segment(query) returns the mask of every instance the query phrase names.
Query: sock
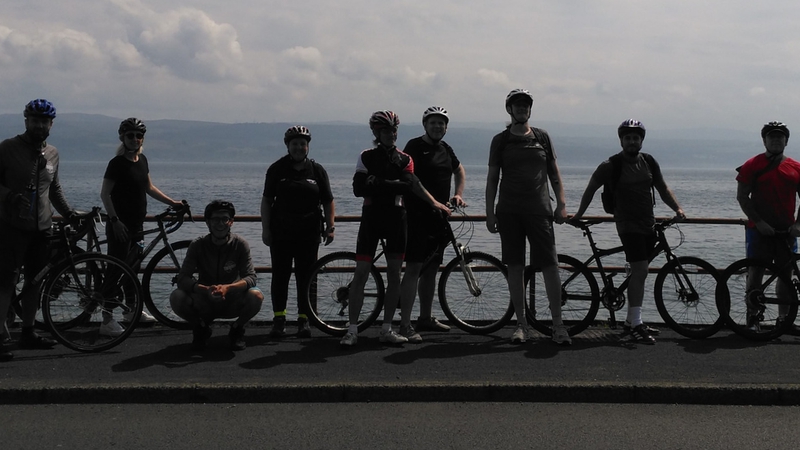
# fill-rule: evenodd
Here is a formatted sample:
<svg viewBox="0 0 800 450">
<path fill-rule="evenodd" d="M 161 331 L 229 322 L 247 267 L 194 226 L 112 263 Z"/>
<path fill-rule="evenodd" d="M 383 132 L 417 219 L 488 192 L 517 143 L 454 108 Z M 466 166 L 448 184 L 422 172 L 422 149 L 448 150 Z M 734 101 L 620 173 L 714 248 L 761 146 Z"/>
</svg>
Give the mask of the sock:
<svg viewBox="0 0 800 450">
<path fill-rule="evenodd" d="M 356 325 L 349 325 L 348 330 L 349 333 L 352 333 L 356 335 L 358 334 L 358 326 Z"/>
<path fill-rule="evenodd" d="M 384 322 L 382 325 L 382 332 L 387 332 L 391 330 L 391 322 Z"/>
<path fill-rule="evenodd" d="M 629 307 L 626 321 L 629 322 L 632 328 L 642 324 L 641 313 L 641 306 L 639 307 Z"/>
</svg>

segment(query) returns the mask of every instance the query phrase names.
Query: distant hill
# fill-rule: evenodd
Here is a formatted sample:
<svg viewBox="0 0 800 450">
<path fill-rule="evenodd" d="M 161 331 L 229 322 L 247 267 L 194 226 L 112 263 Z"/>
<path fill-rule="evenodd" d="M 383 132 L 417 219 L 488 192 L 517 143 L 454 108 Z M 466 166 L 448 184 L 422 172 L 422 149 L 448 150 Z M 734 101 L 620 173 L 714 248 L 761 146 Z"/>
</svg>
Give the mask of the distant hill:
<svg viewBox="0 0 800 450">
<path fill-rule="evenodd" d="M 235 124 L 174 120 L 147 120 L 148 131 L 144 149 L 151 160 L 207 162 L 236 162 L 266 164 L 286 153 L 282 138 L 285 130 L 295 123 L 239 123 Z M 684 129 L 680 130 L 649 130 L 643 150 L 655 155 L 662 166 L 693 168 L 734 167 L 764 149 L 757 132 L 716 129 Z M 57 116 L 49 141 L 58 147 L 64 159 L 72 161 L 103 161 L 111 158 L 118 143 L 116 131 L 121 119 L 100 115 L 68 113 Z M 535 124 L 549 131 L 561 165 L 572 167 L 592 167 L 620 149 L 614 127 L 543 122 Z M 354 163 L 359 151 L 371 146 L 372 137 L 367 125 L 342 122 L 305 123 L 312 130 L 311 157 L 322 163 Z M 503 123 L 494 124 L 471 124 L 467 127 L 451 126 L 445 139 L 452 147 L 465 165 L 483 165 L 487 163 L 489 143 L 494 135 L 503 129 Z M 24 131 L 22 115 L 0 115 L 0 138 L 11 137 Z M 421 124 L 401 125 L 398 140 L 401 147 L 410 139 L 422 134 Z"/>
</svg>

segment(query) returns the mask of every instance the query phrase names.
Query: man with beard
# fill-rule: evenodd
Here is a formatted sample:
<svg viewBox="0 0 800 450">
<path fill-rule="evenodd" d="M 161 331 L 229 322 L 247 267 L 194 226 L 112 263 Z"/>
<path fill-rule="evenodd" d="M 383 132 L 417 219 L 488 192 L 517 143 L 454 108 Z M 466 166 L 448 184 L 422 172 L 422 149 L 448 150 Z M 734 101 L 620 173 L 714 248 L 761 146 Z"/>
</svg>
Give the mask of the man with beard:
<svg viewBox="0 0 800 450">
<path fill-rule="evenodd" d="M 613 191 L 614 205 L 613 212 L 617 230 L 628 262 L 631 270 L 628 291 L 628 308 L 626 321 L 623 326 L 624 330 L 636 342 L 652 345 L 656 342 L 652 335 L 658 333 L 657 329 L 645 325 L 640 317 L 650 256 L 656 243 L 656 238 L 653 228 L 655 221 L 652 188 L 658 191 L 664 203 L 674 211 L 678 219 L 685 219 L 685 215 L 673 193 L 665 183 L 658 164 L 652 156 L 641 152 L 642 145 L 646 132 L 644 125 L 638 120 L 630 119 L 623 122 L 617 129 L 622 151 L 600 164 L 592 176 L 582 196 L 579 208 L 572 219 L 577 220 L 581 218 L 591 202 L 595 192 L 610 180 L 614 187 Z"/>
<path fill-rule="evenodd" d="M 70 216 L 72 212 L 62 190 L 58 177 L 59 155 L 57 149 L 46 142 L 57 111 L 52 103 L 44 99 L 36 99 L 27 104 L 24 111 L 25 132 L 0 143 L 0 256 L 0 324 L 5 324 L 19 269 L 24 266 L 24 278 L 26 283 L 32 282 L 35 276 L 46 265 L 48 255 L 45 235 L 52 226 L 52 206 L 64 217 Z M 50 349 L 57 343 L 53 340 L 39 335 L 34 331 L 35 316 L 38 308 L 38 297 L 33 289 L 29 289 L 30 294 L 22 299 L 22 332 L 18 344 L 21 349 Z M 13 354 L 3 346 L 0 350 L 0 362 L 13 359 Z"/>
</svg>

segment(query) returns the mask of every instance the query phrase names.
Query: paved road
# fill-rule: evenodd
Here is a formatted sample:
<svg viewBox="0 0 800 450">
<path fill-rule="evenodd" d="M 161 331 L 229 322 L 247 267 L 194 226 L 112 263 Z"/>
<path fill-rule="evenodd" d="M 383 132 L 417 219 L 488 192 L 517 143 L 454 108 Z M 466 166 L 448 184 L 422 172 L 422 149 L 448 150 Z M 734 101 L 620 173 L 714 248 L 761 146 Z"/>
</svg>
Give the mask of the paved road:
<svg viewBox="0 0 800 450">
<path fill-rule="evenodd" d="M 45 351 L 17 350 L 15 361 L 0 364 L 0 403 L 104 403 L 257 402 L 472 401 L 593 402 L 800 405 L 800 339 L 788 336 L 769 343 L 752 343 L 725 331 L 701 342 L 687 339 L 665 329 L 655 346 L 636 345 L 620 339 L 617 331 L 595 327 L 575 338 L 572 347 L 559 347 L 544 339 L 520 345 L 509 344 L 510 327 L 488 336 L 474 336 L 455 330 L 448 333 L 426 333 L 424 344 L 389 347 L 377 342 L 378 327 L 368 330 L 354 349 L 341 349 L 337 339 L 319 334 L 307 340 L 290 337 L 281 341 L 269 340 L 266 327 L 250 327 L 247 332 L 248 349 L 237 354 L 227 350 L 227 328 L 217 328 L 206 353 L 190 352 L 191 332 L 156 327 L 139 329 L 123 345 L 102 354 L 79 354 L 61 347 Z"/>
</svg>

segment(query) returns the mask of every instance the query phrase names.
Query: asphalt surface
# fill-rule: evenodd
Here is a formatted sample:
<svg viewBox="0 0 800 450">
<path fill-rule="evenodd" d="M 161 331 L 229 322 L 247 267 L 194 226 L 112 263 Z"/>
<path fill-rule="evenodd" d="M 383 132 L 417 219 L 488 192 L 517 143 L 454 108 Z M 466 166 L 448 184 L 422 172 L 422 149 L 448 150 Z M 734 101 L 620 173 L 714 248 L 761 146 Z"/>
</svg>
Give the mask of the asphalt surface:
<svg viewBox="0 0 800 450">
<path fill-rule="evenodd" d="M 206 351 L 196 353 L 190 349 L 191 332 L 154 326 L 138 328 L 122 345 L 103 353 L 77 353 L 60 345 L 50 350 L 14 350 L 14 360 L 0 363 L 0 404 L 97 403 L 247 403 L 270 402 L 505 402 L 572 402 L 782 405 L 800 405 L 800 338 L 788 336 L 766 343 L 749 342 L 725 330 L 706 340 L 689 340 L 664 327 L 655 346 L 630 343 L 619 331 L 601 327 L 592 328 L 573 338 L 573 346 L 561 347 L 544 337 L 519 345 L 510 344 L 511 326 L 488 336 L 471 335 L 455 329 L 445 333 L 423 333 L 424 343 L 389 346 L 379 342 L 377 325 L 361 335 L 355 348 L 340 348 L 338 339 L 314 330 L 313 338 L 299 339 L 291 335 L 278 340 L 268 338 L 268 325 L 251 325 L 246 333 L 247 350 L 234 353 L 228 349 L 227 327 L 218 325 Z M 19 330 L 11 330 L 15 340 Z"/>
</svg>

